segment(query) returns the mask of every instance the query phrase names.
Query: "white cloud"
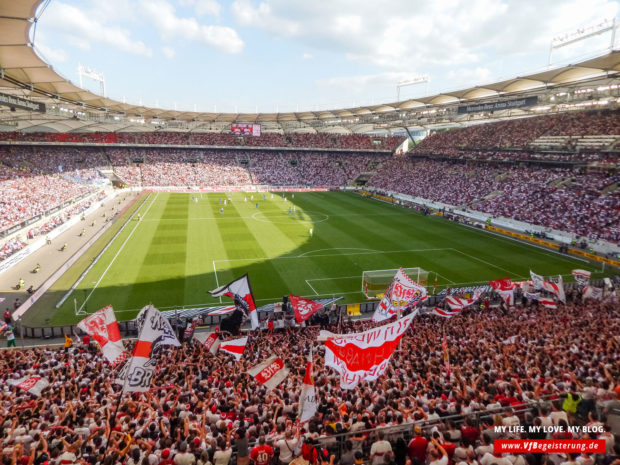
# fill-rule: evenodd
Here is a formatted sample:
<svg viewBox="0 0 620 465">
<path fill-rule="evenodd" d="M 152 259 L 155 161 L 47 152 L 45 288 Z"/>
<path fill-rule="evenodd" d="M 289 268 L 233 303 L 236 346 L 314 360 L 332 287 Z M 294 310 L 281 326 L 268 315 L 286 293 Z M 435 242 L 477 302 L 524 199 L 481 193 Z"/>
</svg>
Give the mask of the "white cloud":
<svg viewBox="0 0 620 465">
<path fill-rule="evenodd" d="M 312 59 L 314 58 L 313 55 L 312 55 L 308 53 L 303 53 L 302 56 L 303 59 L 306 60 Z"/>
<path fill-rule="evenodd" d="M 244 43 L 235 30 L 229 27 L 199 24 L 194 18 L 180 18 L 175 15 L 174 7 L 165 0 L 142 0 L 141 4 L 143 12 L 146 18 L 150 20 L 165 40 L 180 38 L 190 41 L 203 44 L 231 54 L 238 53 L 242 51 Z"/>
<path fill-rule="evenodd" d="M 62 49 L 56 49 L 48 46 L 38 39 L 35 48 L 42 56 L 45 61 L 50 64 L 61 63 L 68 61 L 68 56 L 66 52 Z"/>
<path fill-rule="evenodd" d="M 192 6 L 197 16 L 209 15 L 219 17 L 221 10 L 221 5 L 215 0 L 180 0 L 179 4 L 182 6 Z"/>
<path fill-rule="evenodd" d="M 166 58 L 171 59 L 175 56 L 175 50 L 172 48 L 167 46 L 163 46 L 165 47 L 162 47 L 162 52 Z"/>
<path fill-rule="evenodd" d="M 397 69 L 405 62 L 417 68 L 430 68 L 434 66 L 454 66 L 475 65 L 495 54 L 512 55 L 545 51 L 553 34 L 579 21 L 615 15 L 618 9 L 617 0 L 566 0 L 559 6 L 557 0 L 446 0 L 431 2 L 420 0 L 393 0 L 379 7 L 376 2 L 352 2 L 348 0 L 331 0 L 327 2 L 309 2 L 305 0 L 235 0 L 230 9 L 238 24 L 260 28 L 272 35 L 344 55 L 350 60 L 363 64 Z"/>
<path fill-rule="evenodd" d="M 113 47 L 128 53 L 151 56 L 153 52 L 141 41 L 136 41 L 132 39 L 128 31 L 118 26 L 105 24 L 105 16 L 88 12 L 62 2 L 51 2 L 43 17 L 46 23 L 46 27 L 59 31 L 68 37 L 72 43 L 86 50 L 90 48 L 90 42 L 99 43 Z"/>
<path fill-rule="evenodd" d="M 417 73 L 410 72 L 386 72 L 384 73 L 350 76 L 344 76 L 321 79 L 317 80 L 317 85 L 322 88 L 328 88 L 349 93 L 362 95 L 366 94 L 370 91 L 377 93 L 381 91 L 388 92 L 396 92 L 396 84 L 400 81 L 409 79 Z"/>
</svg>

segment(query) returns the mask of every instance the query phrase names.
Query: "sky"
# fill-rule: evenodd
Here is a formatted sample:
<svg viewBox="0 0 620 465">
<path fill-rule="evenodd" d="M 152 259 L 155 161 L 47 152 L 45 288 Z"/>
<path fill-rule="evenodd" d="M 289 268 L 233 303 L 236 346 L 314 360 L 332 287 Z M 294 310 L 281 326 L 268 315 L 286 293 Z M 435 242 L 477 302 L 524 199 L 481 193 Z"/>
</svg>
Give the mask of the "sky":
<svg viewBox="0 0 620 465">
<path fill-rule="evenodd" d="M 400 100 L 470 87 L 543 70 L 548 66 L 550 39 L 618 16 L 620 0 L 437 0 L 433 1 L 411 0 L 303 0 L 51 0 L 39 17 L 34 38 L 35 50 L 64 77 L 79 85 L 78 65 L 85 66 L 105 75 L 106 97 L 146 106 L 189 111 L 263 113 L 345 108 L 396 102 L 396 83 L 428 74 L 430 83 L 401 88 Z M 551 67 L 573 63 L 608 51 L 612 34 L 607 33 L 553 51 Z M 83 77 L 83 87 L 99 94 L 99 83 Z"/>
</svg>

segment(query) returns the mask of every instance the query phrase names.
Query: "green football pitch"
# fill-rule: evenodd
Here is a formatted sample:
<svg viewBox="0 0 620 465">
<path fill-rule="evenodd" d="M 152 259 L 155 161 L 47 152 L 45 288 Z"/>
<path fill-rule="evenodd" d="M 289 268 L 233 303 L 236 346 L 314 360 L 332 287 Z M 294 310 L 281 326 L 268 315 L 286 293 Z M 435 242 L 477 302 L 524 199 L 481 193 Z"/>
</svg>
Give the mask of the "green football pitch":
<svg viewBox="0 0 620 465">
<path fill-rule="evenodd" d="M 54 308 L 97 252 L 67 272 L 29 312 L 25 321 L 32 326 L 46 324 L 70 324 L 111 303 L 120 320 L 132 319 L 143 305 L 151 303 L 161 310 L 185 307 L 218 306 L 220 301 L 207 292 L 248 272 L 257 306 L 276 301 L 289 293 L 313 298 L 341 296 L 351 303 L 366 301 L 361 289 L 362 271 L 417 267 L 429 271 L 429 285 L 437 278 L 437 287 L 468 285 L 500 278 L 527 279 L 530 269 L 542 275 L 569 275 L 574 267 L 595 271 L 594 266 L 576 259 L 451 222 L 436 216 L 424 216 L 415 211 L 345 192 L 297 193 L 286 193 L 287 201 L 278 193 L 240 193 L 231 193 L 232 201 L 224 205 L 225 194 L 149 193 L 137 206 L 137 213 L 94 264 L 62 306 Z"/>
</svg>

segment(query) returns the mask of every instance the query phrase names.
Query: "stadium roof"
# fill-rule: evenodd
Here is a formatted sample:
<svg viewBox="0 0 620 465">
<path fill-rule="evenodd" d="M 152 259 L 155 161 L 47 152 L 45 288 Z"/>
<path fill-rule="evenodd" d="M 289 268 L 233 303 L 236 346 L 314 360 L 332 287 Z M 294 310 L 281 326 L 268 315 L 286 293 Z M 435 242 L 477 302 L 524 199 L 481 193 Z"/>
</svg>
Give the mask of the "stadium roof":
<svg viewBox="0 0 620 465">
<path fill-rule="evenodd" d="M 196 121 L 211 123 L 244 122 L 268 123 L 305 122 L 376 115 L 431 106 L 461 103 L 474 103 L 478 100 L 522 94 L 527 91 L 577 83 L 592 78 L 616 77 L 620 75 L 620 51 L 612 51 L 605 55 L 582 62 L 490 84 L 404 101 L 352 108 L 288 113 L 231 113 L 191 112 L 152 108 L 124 103 L 98 95 L 77 86 L 61 76 L 37 54 L 34 42 L 37 21 L 36 12 L 47 0 L 0 0 L 0 92 L 15 95 L 48 105 L 61 106 L 104 115 L 116 114 L 149 119 L 155 118 L 163 120 Z M 70 117 L 66 117 L 56 129 L 65 131 L 80 130 L 86 125 L 77 121 L 73 125 L 69 124 Z M 121 124 L 106 125 L 99 122 L 96 130 L 124 130 Z M 0 107 L 0 116 L 8 114 L 8 107 Z"/>
</svg>

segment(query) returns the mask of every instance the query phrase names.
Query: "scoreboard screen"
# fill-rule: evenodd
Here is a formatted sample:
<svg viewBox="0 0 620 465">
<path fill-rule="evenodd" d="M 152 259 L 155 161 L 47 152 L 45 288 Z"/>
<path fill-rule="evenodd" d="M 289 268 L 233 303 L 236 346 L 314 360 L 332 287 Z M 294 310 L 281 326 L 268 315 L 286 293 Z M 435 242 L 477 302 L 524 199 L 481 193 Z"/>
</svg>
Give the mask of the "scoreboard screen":
<svg viewBox="0 0 620 465">
<path fill-rule="evenodd" d="M 231 131 L 234 135 L 245 136 L 261 136 L 261 124 L 253 124 L 233 123 L 231 126 Z"/>
</svg>

